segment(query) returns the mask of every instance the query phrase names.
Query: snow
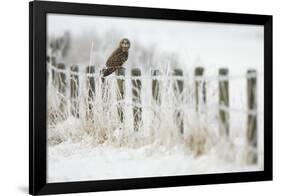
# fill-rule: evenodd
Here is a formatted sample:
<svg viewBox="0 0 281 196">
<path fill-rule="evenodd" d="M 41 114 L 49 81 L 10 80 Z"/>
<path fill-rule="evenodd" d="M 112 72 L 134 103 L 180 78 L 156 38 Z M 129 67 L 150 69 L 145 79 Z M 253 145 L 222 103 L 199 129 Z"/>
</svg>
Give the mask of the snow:
<svg viewBox="0 0 281 196">
<path fill-rule="evenodd" d="M 182 145 L 178 145 L 168 150 L 164 147 L 155 147 L 150 145 L 135 149 L 133 148 L 118 148 L 106 146 L 102 146 L 94 147 L 90 145 L 82 145 L 79 143 L 70 143 L 66 142 L 53 147 L 49 147 L 48 174 L 48 182 L 66 182 L 77 181 L 98 180 L 131 178 L 146 177 L 184 175 L 231 172 L 252 171 L 261 170 L 261 168 L 254 166 L 246 166 L 240 163 L 219 159 L 216 152 L 210 152 L 209 154 L 196 158 L 187 152 Z"/>
<path fill-rule="evenodd" d="M 58 144 L 49 142 L 48 146 L 47 173 L 47 178 L 48 182 L 66 182 L 96 180 L 116 179 L 150 177 L 161 176 L 190 175 L 197 174 L 220 173 L 250 171 L 256 171 L 263 170 L 263 164 L 251 165 L 246 164 L 247 150 L 244 137 L 230 136 L 235 139 L 231 142 L 227 138 L 219 139 L 213 136 L 208 135 L 200 130 L 196 130 L 185 135 L 174 142 L 161 138 L 143 145 L 142 140 L 147 140 L 146 136 L 140 133 L 135 133 L 128 137 L 135 137 L 132 143 L 124 143 L 125 131 L 118 127 L 113 133 L 114 140 L 106 142 L 102 144 L 97 144 L 90 135 L 85 134 L 81 129 L 81 121 L 71 117 L 63 123 L 60 123 L 56 129 L 56 135 L 49 135 L 49 138 L 60 138 L 61 142 Z M 187 137 L 193 134 L 194 136 L 191 142 Z M 198 148 L 204 153 L 198 153 Z M 49 134 L 55 131 L 49 130 Z M 208 140 L 203 144 L 204 139 Z"/>
</svg>

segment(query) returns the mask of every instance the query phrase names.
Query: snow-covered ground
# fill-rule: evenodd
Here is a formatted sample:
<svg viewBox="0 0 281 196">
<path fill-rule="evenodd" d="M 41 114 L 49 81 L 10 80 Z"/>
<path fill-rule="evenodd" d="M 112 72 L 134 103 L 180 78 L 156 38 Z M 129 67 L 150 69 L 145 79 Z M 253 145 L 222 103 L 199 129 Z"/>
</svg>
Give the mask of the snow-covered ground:
<svg viewBox="0 0 281 196">
<path fill-rule="evenodd" d="M 150 141 L 148 137 L 143 132 L 139 134 L 135 133 L 124 136 L 124 130 L 120 129 L 113 130 L 112 138 L 102 144 L 98 144 L 93 136 L 85 133 L 81 128 L 81 121 L 72 117 L 62 123 L 55 130 L 49 130 L 49 135 L 50 141 L 48 145 L 48 149 L 47 176 L 48 182 L 57 182 L 116 179 L 146 177 L 184 175 L 233 172 L 252 171 L 263 170 L 263 150 L 260 145 L 263 140 L 259 137 L 259 161 L 257 165 L 250 165 L 246 163 L 248 154 L 245 138 L 245 129 L 233 129 L 238 131 L 231 132 L 230 139 L 216 137 L 216 132 L 206 133 L 200 130 L 182 135 L 176 139 L 169 135 L 177 130 L 173 130 L 169 133 L 158 134 L 160 138 Z M 57 144 L 51 142 L 53 138 L 59 138 L 61 143 Z M 232 124 L 232 127 L 241 127 L 241 124 Z M 210 123 L 209 127 L 211 131 L 212 126 Z M 195 136 L 191 141 L 191 135 Z M 164 134 L 167 134 L 165 138 Z"/>
<path fill-rule="evenodd" d="M 162 147 L 150 145 L 139 148 L 119 148 L 104 146 L 95 147 L 90 145 L 82 145 L 79 143 L 68 143 L 66 142 L 53 147 L 49 147 L 48 159 L 48 182 L 55 182 L 81 181 L 92 180 L 118 179 L 131 178 L 161 176 L 188 175 L 196 174 L 219 173 L 231 172 L 252 171 L 263 170 L 257 166 L 250 166 L 234 161 L 233 154 L 230 149 L 224 149 L 227 154 L 228 159 L 219 158 L 215 149 L 207 154 L 196 158 L 185 149 L 183 145 L 178 145 L 169 149 Z"/>
</svg>

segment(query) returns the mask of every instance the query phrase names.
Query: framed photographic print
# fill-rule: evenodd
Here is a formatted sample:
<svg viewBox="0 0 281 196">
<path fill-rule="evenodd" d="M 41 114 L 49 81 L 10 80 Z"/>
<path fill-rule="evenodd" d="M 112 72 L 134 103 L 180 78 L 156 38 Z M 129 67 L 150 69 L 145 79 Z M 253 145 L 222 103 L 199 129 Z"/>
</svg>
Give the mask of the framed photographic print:
<svg viewBox="0 0 281 196">
<path fill-rule="evenodd" d="M 30 164 L 30 194 L 52 194 L 163 187 L 272 180 L 272 16 L 262 15 L 210 12 L 86 4 L 34 1 L 29 3 L 30 9 Z"/>
</svg>

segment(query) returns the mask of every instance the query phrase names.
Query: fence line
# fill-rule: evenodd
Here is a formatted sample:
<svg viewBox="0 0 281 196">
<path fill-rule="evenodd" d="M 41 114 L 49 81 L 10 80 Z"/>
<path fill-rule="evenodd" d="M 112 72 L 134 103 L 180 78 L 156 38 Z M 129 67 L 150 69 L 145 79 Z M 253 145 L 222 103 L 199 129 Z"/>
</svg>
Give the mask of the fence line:
<svg viewBox="0 0 281 196">
<path fill-rule="evenodd" d="M 259 77 L 263 77 L 265 76 L 261 73 L 252 73 L 248 74 L 235 75 L 223 76 L 193 76 L 192 79 L 195 81 L 219 81 L 230 80 L 247 79 Z M 162 76 L 156 75 L 152 75 L 132 76 L 111 75 L 107 76 L 109 78 L 121 79 L 126 80 L 130 80 L 134 79 L 136 80 L 143 79 L 152 80 L 150 79 L 161 80 L 172 80 L 170 79 L 177 80 L 191 80 L 191 78 L 186 76 L 185 75 L 181 76 L 174 76 L 170 75 L 166 74 L 168 75 L 160 75 Z M 74 71 L 60 69 L 50 64 L 49 65 L 51 70 L 52 70 L 58 73 L 63 73 L 68 74 L 85 76 L 92 77 L 101 77 L 101 74 L 97 73 L 90 73 L 84 72 L 86 73 L 80 72 L 72 72 Z"/>
<path fill-rule="evenodd" d="M 263 114 L 263 111 L 248 110 L 236 108 L 226 107 L 224 105 L 214 104 L 212 105 L 200 104 L 197 106 L 201 107 L 213 109 L 214 108 L 219 108 L 219 109 L 231 112 L 238 112 L 247 114 L 252 115 Z M 153 80 L 165 79 L 166 80 L 170 78 L 170 79 L 177 80 L 185 79 L 190 81 L 190 79 L 186 79 L 185 76 L 160 76 L 162 77 L 152 75 L 152 76 L 122 76 L 116 75 L 118 76 L 110 76 L 115 78 L 116 79 L 122 80 L 135 79 L 144 79 L 142 78 Z M 80 72 L 75 72 L 56 68 L 52 64 L 50 69 L 60 73 L 75 75 L 85 75 L 90 77 L 93 76 L 102 76 L 99 74 L 91 74 Z M 153 107 L 155 106 L 149 105 L 139 105 L 133 102 L 126 102 L 126 103 L 122 100 L 119 101 L 115 103 L 117 105 L 125 103 L 125 106 L 133 106 L 149 108 Z M 232 77 L 221 77 L 222 81 L 228 78 L 241 78 L 245 79 L 245 77 L 249 79 L 254 78 L 258 76 L 258 74 L 248 74 L 250 75 L 244 74 L 246 75 L 239 75 Z M 178 106 L 178 108 L 183 107 L 185 108 L 183 109 L 194 109 L 195 107 L 196 106 L 184 105 L 186 104 L 182 104 Z M 199 82 L 200 81 L 206 81 L 206 77 L 202 76 L 196 76 L 193 78 L 195 82 L 197 78 Z M 56 90 L 56 93 L 61 97 L 67 99 L 68 97 L 59 92 L 59 90 Z M 172 105 L 173 106 L 161 106 L 161 108 L 168 109 L 172 109 L 176 107 Z M 218 79 L 221 76 L 217 76 Z M 209 77 L 212 78 L 216 78 L 214 77 Z"/>
</svg>

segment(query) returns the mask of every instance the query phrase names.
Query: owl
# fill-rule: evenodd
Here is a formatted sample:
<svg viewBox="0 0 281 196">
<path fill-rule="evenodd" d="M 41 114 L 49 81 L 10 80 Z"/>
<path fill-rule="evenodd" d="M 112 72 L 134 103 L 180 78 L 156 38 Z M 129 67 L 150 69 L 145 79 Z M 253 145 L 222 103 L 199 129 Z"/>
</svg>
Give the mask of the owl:
<svg viewBox="0 0 281 196">
<path fill-rule="evenodd" d="M 130 41 L 126 38 L 125 38 L 121 40 L 118 47 L 110 56 L 107 60 L 106 63 L 106 69 L 105 67 L 102 71 L 102 76 L 105 77 L 111 74 L 122 67 L 123 64 L 127 61 L 129 53 L 128 53 L 130 46 Z"/>
</svg>

